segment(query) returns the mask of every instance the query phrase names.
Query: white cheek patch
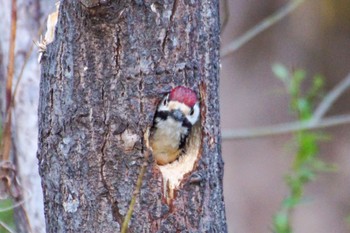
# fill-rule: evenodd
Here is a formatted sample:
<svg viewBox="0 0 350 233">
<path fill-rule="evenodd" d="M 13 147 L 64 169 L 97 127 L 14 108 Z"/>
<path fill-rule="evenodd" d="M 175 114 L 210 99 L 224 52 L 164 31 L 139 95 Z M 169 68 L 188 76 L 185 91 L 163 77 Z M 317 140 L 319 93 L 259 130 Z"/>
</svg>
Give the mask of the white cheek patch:
<svg viewBox="0 0 350 233">
<path fill-rule="evenodd" d="M 199 104 L 198 103 L 194 105 L 193 109 L 193 113 L 191 116 L 190 114 L 186 116 L 188 120 L 189 120 L 192 125 L 193 125 L 198 121 L 200 112 Z"/>
<path fill-rule="evenodd" d="M 159 104 L 158 111 L 169 111 L 169 110 L 168 106 L 161 104 L 160 106 Z"/>
</svg>

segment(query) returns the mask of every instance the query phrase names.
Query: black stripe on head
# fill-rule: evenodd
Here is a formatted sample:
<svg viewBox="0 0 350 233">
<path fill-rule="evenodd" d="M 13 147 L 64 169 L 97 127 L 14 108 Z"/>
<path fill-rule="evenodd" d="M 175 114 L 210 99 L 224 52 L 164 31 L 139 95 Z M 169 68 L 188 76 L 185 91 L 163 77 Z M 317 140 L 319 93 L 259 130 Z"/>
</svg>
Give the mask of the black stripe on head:
<svg viewBox="0 0 350 233">
<path fill-rule="evenodd" d="M 186 135 L 181 135 L 179 147 L 180 149 L 184 149 L 185 145 L 186 145 L 187 139 L 190 134 L 192 126 L 192 124 L 186 119 L 188 118 L 185 118 L 182 124 L 183 127 L 187 128 L 188 132 L 188 134 Z"/>
<path fill-rule="evenodd" d="M 182 121 L 182 126 L 185 127 L 190 131 L 192 127 L 192 125 L 188 119 L 186 118 L 185 117 L 183 123 Z"/>
<path fill-rule="evenodd" d="M 162 120 L 166 120 L 170 114 L 170 112 L 166 111 L 157 111 L 154 119 L 160 118 Z"/>
</svg>

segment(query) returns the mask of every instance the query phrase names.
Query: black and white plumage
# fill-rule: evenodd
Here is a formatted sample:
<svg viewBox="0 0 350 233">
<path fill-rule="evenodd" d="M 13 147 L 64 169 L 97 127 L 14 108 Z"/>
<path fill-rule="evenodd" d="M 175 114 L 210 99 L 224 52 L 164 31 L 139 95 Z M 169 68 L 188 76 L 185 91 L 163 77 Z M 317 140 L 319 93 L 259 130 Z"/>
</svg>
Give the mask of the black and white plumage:
<svg viewBox="0 0 350 233">
<path fill-rule="evenodd" d="M 192 128 L 199 120 L 200 109 L 198 100 L 195 92 L 187 87 L 179 86 L 174 88 L 171 92 L 164 97 L 158 106 L 157 111 L 154 118 L 154 122 L 151 131 L 150 143 L 156 162 L 161 165 L 170 163 L 176 160 L 186 149 L 186 144 Z"/>
</svg>

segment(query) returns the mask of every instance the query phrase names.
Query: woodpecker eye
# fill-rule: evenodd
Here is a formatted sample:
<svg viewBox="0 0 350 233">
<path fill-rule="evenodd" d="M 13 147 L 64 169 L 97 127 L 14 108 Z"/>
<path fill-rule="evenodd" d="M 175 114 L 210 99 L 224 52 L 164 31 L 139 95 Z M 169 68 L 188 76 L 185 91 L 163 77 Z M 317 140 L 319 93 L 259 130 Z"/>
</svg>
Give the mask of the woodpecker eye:
<svg viewBox="0 0 350 233">
<path fill-rule="evenodd" d="M 192 106 L 190 113 L 190 115 L 193 115 L 194 112 L 194 108 Z"/>
</svg>

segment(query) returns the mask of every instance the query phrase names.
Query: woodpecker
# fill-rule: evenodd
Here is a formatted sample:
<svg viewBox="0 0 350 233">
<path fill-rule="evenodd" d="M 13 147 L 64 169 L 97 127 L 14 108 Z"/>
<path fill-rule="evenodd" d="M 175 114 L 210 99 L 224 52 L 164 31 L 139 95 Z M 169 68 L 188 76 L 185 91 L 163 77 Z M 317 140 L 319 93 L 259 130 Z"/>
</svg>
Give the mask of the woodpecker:
<svg viewBox="0 0 350 233">
<path fill-rule="evenodd" d="M 195 92 L 187 87 L 181 86 L 177 86 L 170 91 L 162 100 L 159 104 L 156 111 L 152 128 L 151 127 L 150 143 L 156 162 L 160 165 L 164 165 L 175 161 L 181 154 L 185 152 L 187 141 L 191 132 L 192 127 L 198 122 L 200 113 L 199 101 Z"/>
</svg>

